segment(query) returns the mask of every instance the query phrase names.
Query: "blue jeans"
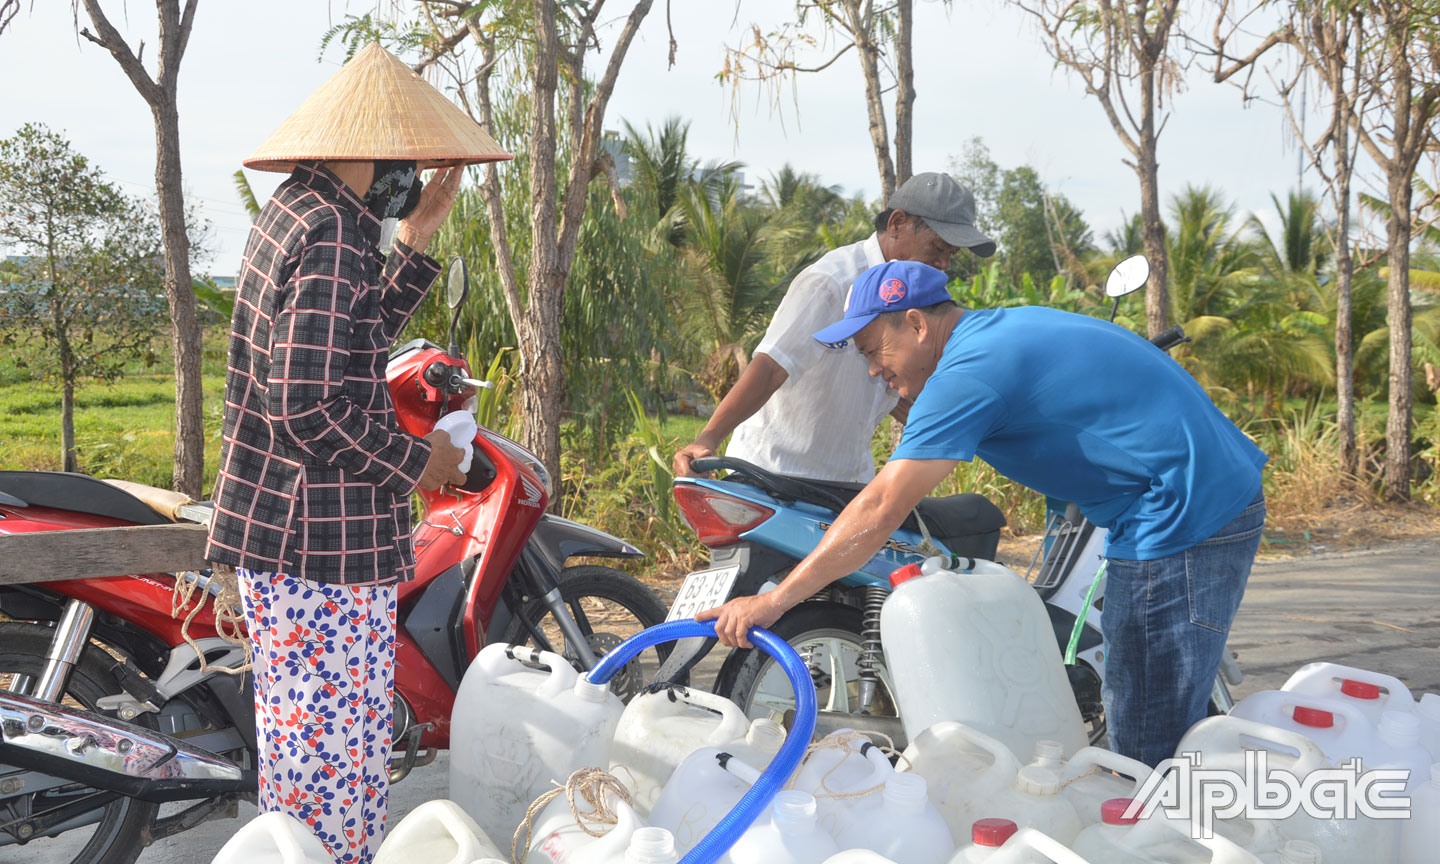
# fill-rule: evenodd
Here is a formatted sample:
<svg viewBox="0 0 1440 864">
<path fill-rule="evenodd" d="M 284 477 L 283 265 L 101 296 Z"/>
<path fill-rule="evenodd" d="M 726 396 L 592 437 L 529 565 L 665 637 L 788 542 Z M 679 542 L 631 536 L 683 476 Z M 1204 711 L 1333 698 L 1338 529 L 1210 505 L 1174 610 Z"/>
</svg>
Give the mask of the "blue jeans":
<svg viewBox="0 0 1440 864">
<path fill-rule="evenodd" d="M 1182 552 L 1148 562 L 1109 558 L 1101 628 L 1109 649 L 1103 692 L 1111 750 L 1153 766 L 1174 754 L 1182 735 L 1205 716 L 1231 623 L 1240 604 L 1259 545 L 1266 513 L 1263 492 L 1237 517 L 1205 541 Z"/>
</svg>

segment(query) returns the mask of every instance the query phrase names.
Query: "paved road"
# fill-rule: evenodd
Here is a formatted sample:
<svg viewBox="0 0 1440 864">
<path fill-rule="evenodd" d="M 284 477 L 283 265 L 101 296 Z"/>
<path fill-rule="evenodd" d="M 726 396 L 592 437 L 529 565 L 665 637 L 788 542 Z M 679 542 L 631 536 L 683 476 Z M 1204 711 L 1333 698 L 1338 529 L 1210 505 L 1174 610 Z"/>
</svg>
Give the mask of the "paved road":
<svg viewBox="0 0 1440 864">
<path fill-rule="evenodd" d="M 1237 698 L 1260 689 L 1277 688 L 1299 665 L 1316 660 L 1328 660 L 1394 674 L 1409 684 L 1413 691 L 1440 691 L 1440 544 L 1413 544 L 1381 552 L 1258 564 L 1229 642 L 1247 676 L 1236 692 Z M 242 822 L 222 819 L 156 844 L 141 853 L 138 864 L 206 864 Z M 446 795 L 448 766 L 444 753 L 434 764 L 420 770 L 392 790 L 391 824 L 422 802 Z M 57 847 L 40 856 L 0 848 L 0 863 L 64 864 L 70 857 Z M 241 819 L 253 818 L 256 809 L 248 805 L 241 808 Z"/>
</svg>

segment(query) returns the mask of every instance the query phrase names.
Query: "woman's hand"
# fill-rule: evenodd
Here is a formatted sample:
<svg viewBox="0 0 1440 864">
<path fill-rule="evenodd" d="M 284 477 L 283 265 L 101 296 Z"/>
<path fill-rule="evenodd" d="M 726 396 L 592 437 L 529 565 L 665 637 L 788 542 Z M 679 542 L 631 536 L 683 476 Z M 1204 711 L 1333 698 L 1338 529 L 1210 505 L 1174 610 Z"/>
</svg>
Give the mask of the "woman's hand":
<svg viewBox="0 0 1440 864">
<path fill-rule="evenodd" d="M 436 231 L 445 220 L 453 207 L 464 172 L 464 167 L 452 167 L 433 172 L 421 192 L 420 199 L 414 210 L 398 224 L 395 239 L 417 252 L 424 252 Z"/>
</svg>

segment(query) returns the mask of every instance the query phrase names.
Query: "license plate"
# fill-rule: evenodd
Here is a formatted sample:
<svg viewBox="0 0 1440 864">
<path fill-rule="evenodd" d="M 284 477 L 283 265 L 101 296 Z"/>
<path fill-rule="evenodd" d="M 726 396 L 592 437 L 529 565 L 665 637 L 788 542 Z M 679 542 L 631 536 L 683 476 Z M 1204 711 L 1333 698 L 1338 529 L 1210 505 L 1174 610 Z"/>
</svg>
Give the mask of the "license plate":
<svg viewBox="0 0 1440 864">
<path fill-rule="evenodd" d="M 702 611 L 722 605 L 726 601 L 739 573 L 739 564 L 691 573 L 685 579 L 665 621 L 690 619 Z"/>
</svg>

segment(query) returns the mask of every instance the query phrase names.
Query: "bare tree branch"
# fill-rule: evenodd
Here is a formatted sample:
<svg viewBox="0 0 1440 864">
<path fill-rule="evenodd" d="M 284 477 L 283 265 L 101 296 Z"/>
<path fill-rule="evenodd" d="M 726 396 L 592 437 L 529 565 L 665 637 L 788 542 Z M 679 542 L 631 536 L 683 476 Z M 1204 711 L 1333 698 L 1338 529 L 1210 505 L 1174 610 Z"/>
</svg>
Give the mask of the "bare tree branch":
<svg viewBox="0 0 1440 864">
<path fill-rule="evenodd" d="M 81 35 L 110 52 L 147 103 L 154 107 L 160 102 L 162 97 L 159 85 L 151 78 L 136 55 L 132 53 L 124 39 L 107 18 L 98 0 L 72 0 L 72 3 L 82 3 L 89 17 L 99 33 L 98 37 L 90 33 L 88 29 L 82 29 Z"/>
<path fill-rule="evenodd" d="M 0 0 L 0 35 L 3 35 L 8 26 L 18 13 L 20 9 L 20 0 Z M 33 0 L 31 1 L 31 10 L 33 13 Z"/>
</svg>

